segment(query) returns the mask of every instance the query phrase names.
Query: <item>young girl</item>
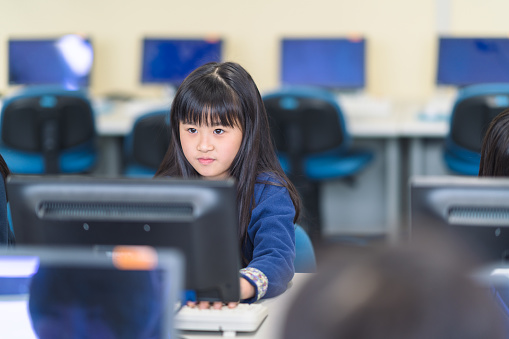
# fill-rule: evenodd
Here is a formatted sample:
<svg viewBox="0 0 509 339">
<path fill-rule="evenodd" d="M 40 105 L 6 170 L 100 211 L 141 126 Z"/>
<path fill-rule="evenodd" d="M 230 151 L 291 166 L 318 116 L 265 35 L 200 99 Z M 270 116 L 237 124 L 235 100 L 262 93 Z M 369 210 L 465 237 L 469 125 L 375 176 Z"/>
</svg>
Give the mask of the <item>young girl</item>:
<svg viewBox="0 0 509 339">
<path fill-rule="evenodd" d="M 506 109 L 492 120 L 488 128 L 484 137 L 481 152 L 481 156 L 479 172 L 479 176 L 509 176 L 509 109 Z"/>
<path fill-rule="evenodd" d="M 283 293 L 294 274 L 295 241 L 294 226 L 300 211 L 300 199 L 295 188 L 285 175 L 277 159 L 271 140 L 267 115 L 259 92 L 252 78 L 240 65 L 230 62 L 205 64 L 194 71 L 185 79 L 177 91 L 170 112 L 172 135 L 171 143 L 156 175 L 187 178 L 198 177 L 217 181 L 231 177 L 236 178 L 239 216 L 239 244 L 242 250 L 243 266 L 240 281 L 241 299 L 247 302 L 253 302 L 263 297 L 272 297 Z"/>
</svg>

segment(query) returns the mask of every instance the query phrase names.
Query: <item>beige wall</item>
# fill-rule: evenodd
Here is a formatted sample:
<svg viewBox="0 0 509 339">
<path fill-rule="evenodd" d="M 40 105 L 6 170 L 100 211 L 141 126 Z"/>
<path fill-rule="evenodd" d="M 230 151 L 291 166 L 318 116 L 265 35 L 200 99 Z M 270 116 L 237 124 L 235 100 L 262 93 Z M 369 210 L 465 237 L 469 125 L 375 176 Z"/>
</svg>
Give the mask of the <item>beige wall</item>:
<svg viewBox="0 0 509 339">
<path fill-rule="evenodd" d="M 114 91 L 135 92 L 144 95 L 160 93 L 160 86 L 141 86 L 138 81 L 140 72 L 141 38 L 146 35 L 177 37 L 199 37 L 211 34 L 224 37 L 226 59 L 239 62 L 248 69 L 263 92 L 278 86 L 279 38 L 287 36 L 339 36 L 355 33 L 364 35 L 368 38 L 367 79 L 367 90 L 371 95 L 405 99 L 424 98 L 433 93 L 437 26 L 436 19 L 437 1 L 447 1 L 450 6 L 450 32 L 460 34 L 507 34 L 509 26 L 505 17 L 509 6 L 508 0 L 294 0 L 183 0 L 179 1 L 167 0 L 0 0 L 0 92 L 11 90 L 7 85 L 7 38 L 12 37 L 53 37 L 65 33 L 82 32 L 91 35 L 96 53 L 93 77 L 92 91 L 98 94 Z"/>
</svg>

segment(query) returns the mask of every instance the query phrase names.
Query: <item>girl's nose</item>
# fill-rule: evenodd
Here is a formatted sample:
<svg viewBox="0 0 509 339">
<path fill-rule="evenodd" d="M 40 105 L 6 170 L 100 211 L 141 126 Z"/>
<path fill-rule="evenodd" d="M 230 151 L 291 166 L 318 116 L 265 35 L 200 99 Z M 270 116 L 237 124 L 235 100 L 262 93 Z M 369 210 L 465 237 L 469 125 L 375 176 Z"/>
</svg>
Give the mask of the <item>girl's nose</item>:
<svg viewBox="0 0 509 339">
<path fill-rule="evenodd" d="M 197 147 L 198 151 L 203 152 L 207 152 L 213 150 L 213 146 L 212 144 L 207 137 L 203 136 L 200 140 Z"/>
</svg>

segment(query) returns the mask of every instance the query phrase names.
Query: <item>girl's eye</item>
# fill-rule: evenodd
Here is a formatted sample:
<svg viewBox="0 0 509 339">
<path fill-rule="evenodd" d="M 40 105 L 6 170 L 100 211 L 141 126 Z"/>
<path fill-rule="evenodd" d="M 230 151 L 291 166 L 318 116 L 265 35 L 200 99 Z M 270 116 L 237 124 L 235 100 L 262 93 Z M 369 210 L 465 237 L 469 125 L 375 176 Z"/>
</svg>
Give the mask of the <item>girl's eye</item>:
<svg viewBox="0 0 509 339">
<path fill-rule="evenodd" d="M 222 129 L 215 129 L 214 132 L 214 134 L 218 134 L 219 135 L 224 133 L 224 130 Z"/>
<path fill-rule="evenodd" d="M 198 131 L 194 128 L 189 128 L 187 129 L 188 131 L 189 132 L 193 134 L 197 132 Z"/>
</svg>

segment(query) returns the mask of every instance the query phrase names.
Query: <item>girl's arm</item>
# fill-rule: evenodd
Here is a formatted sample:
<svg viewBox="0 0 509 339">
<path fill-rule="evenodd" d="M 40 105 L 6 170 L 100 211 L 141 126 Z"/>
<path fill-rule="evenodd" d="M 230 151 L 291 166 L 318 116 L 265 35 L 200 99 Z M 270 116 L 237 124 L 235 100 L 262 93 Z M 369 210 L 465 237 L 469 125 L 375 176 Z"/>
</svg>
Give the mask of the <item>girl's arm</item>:
<svg viewBox="0 0 509 339">
<path fill-rule="evenodd" d="M 261 190 L 255 191 L 255 200 L 257 204 L 253 210 L 250 224 L 248 230 L 249 242 L 246 246 L 251 247 L 243 252 L 249 255 L 252 248 L 252 258 L 247 267 L 241 270 L 242 277 L 249 281 L 255 289 L 255 295 L 245 302 L 253 302 L 263 297 L 274 297 L 285 291 L 294 274 L 295 242 L 295 234 L 293 220 L 295 213 L 294 205 L 286 188 L 278 186 L 265 184 Z"/>
</svg>

